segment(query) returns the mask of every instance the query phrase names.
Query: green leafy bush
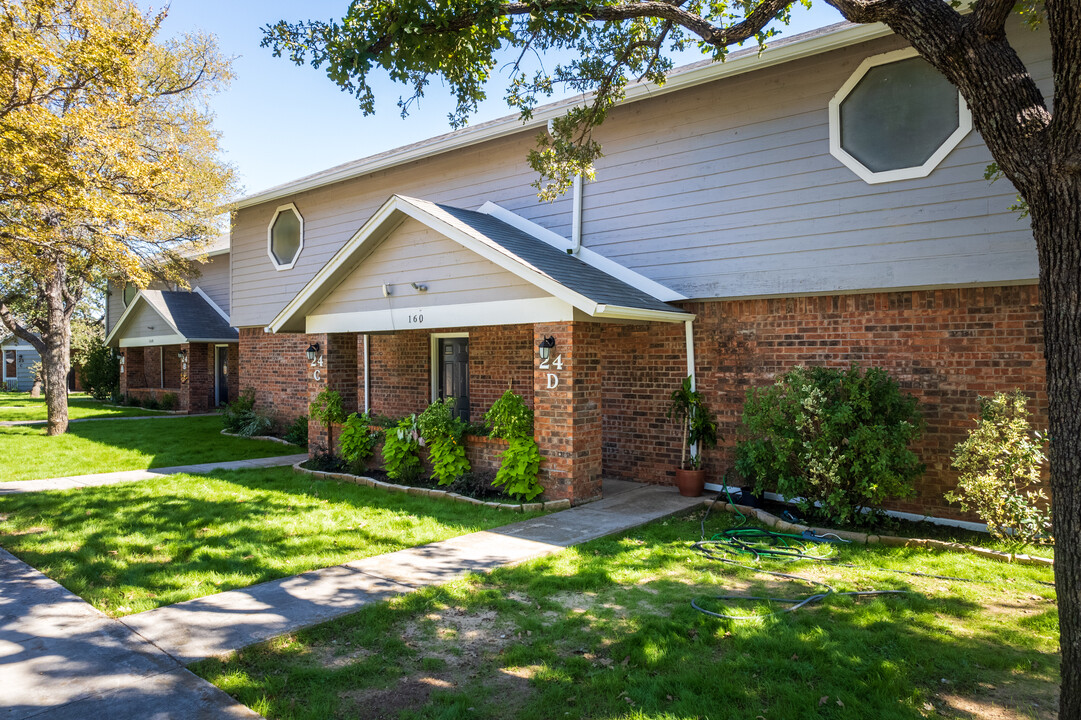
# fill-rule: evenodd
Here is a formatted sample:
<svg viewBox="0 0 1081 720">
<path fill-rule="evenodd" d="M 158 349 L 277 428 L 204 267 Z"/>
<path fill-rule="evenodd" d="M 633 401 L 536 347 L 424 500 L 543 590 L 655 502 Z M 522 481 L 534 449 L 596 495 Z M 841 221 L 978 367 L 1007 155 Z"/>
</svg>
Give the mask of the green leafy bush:
<svg viewBox="0 0 1081 720">
<path fill-rule="evenodd" d="M 439 485 L 447 485 L 471 470 L 462 438 L 467 427 L 466 423 L 452 414 L 453 397 L 434 402 L 419 415 L 417 423 L 421 436 L 429 450 L 429 456 L 433 470 L 432 475 Z"/>
<path fill-rule="evenodd" d="M 698 391 L 692 389 L 692 377 L 688 376 L 682 380 L 680 387 L 671 394 L 667 417 L 678 422 L 682 431 L 681 468 L 686 469 L 688 464 L 687 455 L 692 448 L 689 464 L 692 469 L 700 469 L 703 448 L 715 448 L 718 440 L 717 424 L 715 418 Z"/>
<path fill-rule="evenodd" d="M 80 370 L 80 379 L 84 389 L 95 399 L 101 401 L 109 399 L 118 394 L 120 381 L 119 360 L 112 348 L 105 345 L 102 339 L 95 337 L 91 339 Z"/>
<path fill-rule="evenodd" d="M 305 414 L 296 418 L 284 434 L 283 438 L 286 442 L 303 447 L 308 447 L 308 418 Z"/>
<path fill-rule="evenodd" d="M 921 436 L 923 427 L 915 398 L 901 392 L 897 383 L 883 369 L 871 368 L 864 373 L 854 364 L 847 370 L 796 367 L 769 387 L 749 390 L 744 406 L 742 436 L 736 450 L 736 469 L 755 484 L 756 494 L 773 489 L 788 500 L 795 500 L 804 513 L 835 522 L 858 525 L 873 522 L 882 504 L 888 499 L 914 495 L 913 482 L 925 469 L 908 445 Z"/>
<path fill-rule="evenodd" d="M 499 486 L 510 496 L 530 500 L 544 491 L 537 478 L 540 464 L 540 454 L 533 436 L 533 412 L 521 398 L 508 389 L 493 405 L 485 415 L 486 421 L 492 429 L 491 436 L 508 440 L 508 447 L 501 456 L 501 464 L 493 484 Z"/>
<path fill-rule="evenodd" d="M 420 438 L 416 415 L 411 415 L 401 420 L 396 426 L 385 429 L 384 436 L 383 456 L 386 473 L 391 479 L 412 482 L 418 478 L 421 472 L 422 466 L 419 456 Z"/>
<path fill-rule="evenodd" d="M 160 409 L 160 405 L 158 400 L 152 395 L 148 395 L 147 397 L 143 398 L 141 402 L 141 406 L 146 409 L 152 410 L 156 410 Z"/>
<path fill-rule="evenodd" d="M 329 388 L 324 388 L 316 397 L 309 407 L 311 417 L 321 422 L 327 428 L 328 446 L 328 452 L 334 453 L 335 445 L 333 435 L 333 423 L 343 423 L 346 419 L 341 396 L 338 392 Z"/>
<path fill-rule="evenodd" d="M 159 400 L 159 405 L 160 409 L 168 411 L 175 411 L 179 406 L 179 397 L 174 393 L 164 393 Z"/>
<path fill-rule="evenodd" d="M 1022 546 L 1050 539 L 1051 515 L 1046 496 L 1040 485 L 1046 439 L 1040 432 L 1031 430 L 1026 396 L 1020 391 L 979 398 L 979 419 L 967 438 L 956 446 L 952 466 L 959 471 L 958 492 L 949 492 L 944 496 L 948 502 L 958 503 L 964 511 L 975 511 L 986 524 L 993 537 Z"/>
<path fill-rule="evenodd" d="M 371 430 L 371 419 L 367 413 L 360 414 L 352 413 L 347 418 L 340 433 L 339 444 L 343 458 L 354 467 L 361 468 L 365 466 L 368 459 L 373 455 L 380 433 Z"/>
<path fill-rule="evenodd" d="M 267 416 L 254 410 L 255 398 L 254 388 L 246 388 L 233 403 L 227 404 L 222 408 L 223 425 L 226 432 L 249 437 L 266 434 L 271 428 L 273 423 Z"/>
</svg>

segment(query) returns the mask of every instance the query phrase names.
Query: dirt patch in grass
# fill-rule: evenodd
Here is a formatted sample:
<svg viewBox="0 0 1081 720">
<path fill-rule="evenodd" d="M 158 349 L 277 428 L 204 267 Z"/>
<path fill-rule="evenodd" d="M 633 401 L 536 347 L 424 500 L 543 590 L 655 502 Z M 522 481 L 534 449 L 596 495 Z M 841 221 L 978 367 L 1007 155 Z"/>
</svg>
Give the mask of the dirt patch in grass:
<svg viewBox="0 0 1081 720">
<path fill-rule="evenodd" d="M 1057 683 L 1019 677 L 997 684 L 981 683 L 974 692 L 964 694 L 945 692 L 937 693 L 933 704 L 938 715 L 965 720 L 1056 720 L 1058 716 L 1059 689 Z"/>
<path fill-rule="evenodd" d="M 505 648 L 522 637 L 522 633 L 499 622 L 499 614 L 494 610 L 469 611 L 452 607 L 429 613 L 405 625 L 400 636 L 407 646 L 415 651 L 415 661 L 409 671 L 389 688 L 351 690 L 339 696 L 356 710 L 364 709 L 364 718 L 395 718 L 403 711 L 418 708 L 428 703 L 434 692 L 461 690 L 483 674 L 487 686 L 503 706 L 509 701 L 517 705 L 527 703 L 530 692 L 529 680 L 540 668 L 506 667 L 488 678 L 488 668 Z M 325 667 L 340 667 L 355 660 L 329 652 L 326 656 L 315 656 Z"/>
</svg>

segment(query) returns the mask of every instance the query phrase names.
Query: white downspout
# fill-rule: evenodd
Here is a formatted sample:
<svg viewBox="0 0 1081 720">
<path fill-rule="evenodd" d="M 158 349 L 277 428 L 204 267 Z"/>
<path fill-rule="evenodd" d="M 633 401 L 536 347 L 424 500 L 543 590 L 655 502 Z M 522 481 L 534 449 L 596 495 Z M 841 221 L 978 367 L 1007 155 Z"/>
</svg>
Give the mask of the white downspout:
<svg viewBox="0 0 1081 720">
<path fill-rule="evenodd" d="M 370 412 L 370 390 L 369 367 L 369 334 L 364 334 L 364 348 L 363 352 L 364 356 L 364 413 Z"/>
<path fill-rule="evenodd" d="M 583 184 L 581 174 L 577 174 L 574 179 L 572 194 L 572 246 L 568 252 L 573 255 L 577 255 L 581 249 L 582 243 L 582 216 L 583 194 Z"/>
<path fill-rule="evenodd" d="M 690 386 L 692 391 L 696 390 L 696 379 L 693 329 L 693 320 L 688 320 L 684 322 L 685 326 L 687 369 L 687 374 L 690 378 Z M 690 448 L 691 457 L 697 456 L 698 450 L 697 443 L 693 443 Z"/>
</svg>

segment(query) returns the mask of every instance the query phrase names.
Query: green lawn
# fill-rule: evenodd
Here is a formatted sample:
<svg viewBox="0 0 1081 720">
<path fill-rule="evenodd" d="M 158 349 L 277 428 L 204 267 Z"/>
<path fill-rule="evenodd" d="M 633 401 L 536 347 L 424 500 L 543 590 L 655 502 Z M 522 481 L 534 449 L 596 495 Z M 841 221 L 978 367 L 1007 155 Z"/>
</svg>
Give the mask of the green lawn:
<svg viewBox="0 0 1081 720">
<path fill-rule="evenodd" d="M 1012 566 L 967 555 L 881 547 L 846 546 L 838 557 L 857 569 L 799 561 L 779 568 L 830 582 L 839 590 L 906 589 L 912 594 L 858 600 L 836 596 L 792 614 L 744 622 L 716 619 L 693 610 L 692 598 L 719 611 L 721 604 L 708 598 L 734 592 L 788 597 L 807 594 L 808 587 L 706 560 L 688 547 L 699 535 L 700 511 L 523 564 L 365 608 L 353 615 L 252 647 L 224 659 L 203 661 L 191 668 L 268 718 L 579 718 L 785 720 L 912 720 L 929 717 L 1007 719 L 1055 717 L 1058 676 L 1057 613 L 1052 589 L 1036 582 L 1051 580 L 1051 570 Z M 955 582 L 889 573 L 879 567 L 980 579 L 989 584 Z M 731 525 L 733 516 L 713 514 L 706 525 L 709 535 Z M 762 603 L 730 606 L 732 613 L 763 612 Z"/>
<path fill-rule="evenodd" d="M 97 401 L 82 393 L 74 393 L 69 396 L 69 419 L 74 419 L 162 415 L 162 411 L 156 411 L 135 407 L 111 407 Z M 44 397 L 33 398 L 27 393 L 0 392 L 0 421 L 18 421 L 45 420 L 47 416 Z"/>
<path fill-rule="evenodd" d="M 0 545 L 109 614 L 124 615 L 374 555 L 386 553 L 520 520 L 520 514 L 445 500 L 384 492 L 361 486 L 312 479 L 286 468 L 172 476 L 157 480 L 95 488 L 0 497 Z"/>
<path fill-rule="evenodd" d="M 221 418 L 211 416 L 142 420 L 106 420 L 71 424 L 65 436 L 47 437 L 43 426 L 0 427 L 0 482 L 182 465 L 218 461 L 225 461 L 301 453 L 299 448 L 269 441 L 221 436 Z"/>
</svg>

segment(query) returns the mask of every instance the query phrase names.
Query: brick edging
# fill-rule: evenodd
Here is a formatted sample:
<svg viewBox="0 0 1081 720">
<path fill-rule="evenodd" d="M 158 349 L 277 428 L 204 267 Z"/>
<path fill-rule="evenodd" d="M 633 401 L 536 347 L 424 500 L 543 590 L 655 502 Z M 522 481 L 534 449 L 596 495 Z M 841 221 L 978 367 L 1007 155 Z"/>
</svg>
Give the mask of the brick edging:
<svg viewBox="0 0 1081 720">
<path fill-rule="evenodd" d="M 261 435 L 259 436 L 246 436 L 234 433 L 230 433 L 223 429 L 220 433 L 222 436 L 260 440 L 266 440 L 297 447 L 303 447 L 289 442 L 283 439 L 272 436 Z"/>
<path fill-rule="evenodd" d="M 386 491 L 438 498 L 517 512 L 550 511 L 571 508 L 570 499 L 563 499 L 531 503 L 502 503 L 480 500 L 444 490 L 401 485 L 385 482 L 354 474 L 317 471 L 302 467 L 304 461 L 293 464 L 294 471 L 308 474 L 319 478 L 345 481 Z"/>
<path fill-rule="evenodd" d="M 854 543 L 865 544 L 880 544 L 898 547 L 918 546 L 969 553 L 996 560 L 1034 566 L 1053 567 L 1054 561 L 1050 559 L 1022 554 L 1007 553 L 974 546 L 931 539 L 909 538 L 885 535 L 876 535 L 857 532 L 815 527 L 789 522 L 763 510 L 716 500 L 703 500 L 704 504 L 711 507 L 717 506 L 726 511 L 756 518 L 768 526 L 783 531 L 803 533 L 809 529 L 817 535 L 831 534 Z"/>
</svg>

